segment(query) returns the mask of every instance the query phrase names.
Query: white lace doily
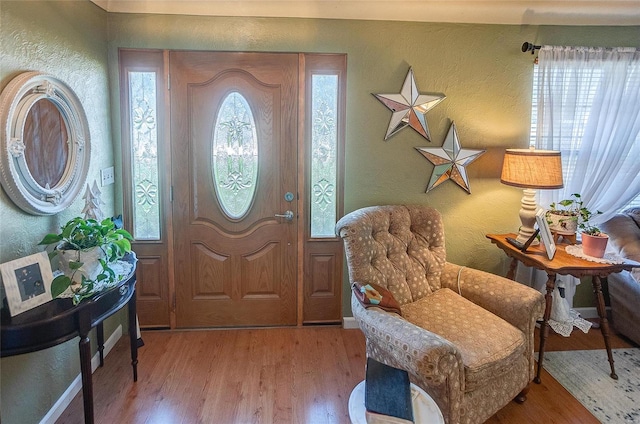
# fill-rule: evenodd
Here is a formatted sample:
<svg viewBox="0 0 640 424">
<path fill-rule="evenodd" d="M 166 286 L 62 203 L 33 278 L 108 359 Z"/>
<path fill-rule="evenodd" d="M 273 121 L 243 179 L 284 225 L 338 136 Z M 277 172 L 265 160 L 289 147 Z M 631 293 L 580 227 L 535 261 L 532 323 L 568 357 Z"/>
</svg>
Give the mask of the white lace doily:
<svg viewBox="0 0 640 424">
<path fill-rule="evenodd" d="M 109 265 L 117 277 L 113 280 L 105 280 L 95 283 L 94 289 L 92 293 L 96 294 L 115 286 L 131 273 L 133 266 L 131 263 L 119 260 Z M 74 296 L 74 294 L 70 287 L 58 296 L 58 298 L 70 298 Z M 57 270 L 53 272 L 53 278 L 63 274 L 61 271 Z"/>
<path fill-rule="evenodd" d="M 608 264 L 620 264 L 624 263 L 624 259 L 614 253 L 610 252 L 605 253 L 604 258 L 598 258 L 594 257 L 584 254 L 583 250 L 582 245 L 569 245 L 565 247 L 565 251 L 569 254 L 589 261 Z"/>
<path fill-rule="evenodd" d="M 574 326 L 577 327 L 585 333 L 587 333 L 591 327 L 592 323 L 580 317 L 580 314 L 576 311 L 570 308 L 566 299 L 562 298 L 557 286 L 552 293 L 552 309 L 548 323 L 555 332 L 569 338 Z"/>
</svg>

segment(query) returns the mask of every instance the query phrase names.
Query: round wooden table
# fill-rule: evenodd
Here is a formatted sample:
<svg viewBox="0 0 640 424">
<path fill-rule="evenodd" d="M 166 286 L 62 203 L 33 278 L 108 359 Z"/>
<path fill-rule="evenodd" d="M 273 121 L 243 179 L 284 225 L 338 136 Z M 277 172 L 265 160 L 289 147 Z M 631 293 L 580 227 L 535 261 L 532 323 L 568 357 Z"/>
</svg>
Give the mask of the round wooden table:
<svg viewBox="0 0 640 424">
<path fill-rule="evenodd" d="M 422 389 L 412 383 L 411 386 L 413 413 L 415 423 L 445 424 L 445 422 L 442 414 L 434 400 Z M 349 408 L 349 416 L 352 424 L 366 424 L 364 400 L 365 394 L 365 381 L 362 381 L 355 387 L 351 393 L 348 404 Z"/>
</svg>

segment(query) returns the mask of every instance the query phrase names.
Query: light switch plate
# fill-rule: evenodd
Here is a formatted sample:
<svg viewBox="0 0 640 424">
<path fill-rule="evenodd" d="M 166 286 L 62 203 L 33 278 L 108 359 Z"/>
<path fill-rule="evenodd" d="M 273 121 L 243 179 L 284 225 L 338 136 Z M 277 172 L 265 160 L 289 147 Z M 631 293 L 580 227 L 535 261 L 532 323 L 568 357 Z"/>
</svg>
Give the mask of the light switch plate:
<svg viewBox="0 0 640 424">
<path fill-rule="evenodd" d="M 111 167 L 105 168 L 100 171 L 101 175 L 101 186 L 104 186 L 103 187 L 107 185 L 114 184 L 114 168 L 112 165 Z"/>
</svg>

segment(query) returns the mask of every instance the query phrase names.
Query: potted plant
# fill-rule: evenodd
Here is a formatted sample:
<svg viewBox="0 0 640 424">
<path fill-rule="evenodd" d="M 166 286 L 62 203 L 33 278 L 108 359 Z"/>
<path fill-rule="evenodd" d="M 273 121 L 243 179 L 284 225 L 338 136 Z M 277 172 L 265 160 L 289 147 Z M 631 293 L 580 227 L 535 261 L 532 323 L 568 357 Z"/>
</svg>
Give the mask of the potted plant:
<svg viewBox="0 0 640 424">
<path fill-rule="evenodd" d="M 108 218 L 101 221 L 76 217 L 62 226 L 59 234 L 47 234 L 39 244 L 54 248 L 49 255 L 51 259 L 57 256 L 62 274 L 54 278 L 51 287 L 52 297 L 55 298 L 71 287 L 74 304 L 79 303 L 82 299 L 92 296 L 97 283 L 116 279 L 116 274 L 109 265 L 120 259 L 131 250 L 132 235 L 125 230 L 117 228 L 114 222 Z"/>
<path fill-rule="evenodd" d="M 583 204 L 580 193 L 573 193 L 568 200 L 567 198 L 556 203 L 551 203 L 547 212 L 546 217 L 550 229 L 558 234 L 567 235 L 571 235 L 576 233 L 578 226 L 578 221 Z"/>
<path fill-rule="evenodd" d="M 598 258 L 602 258 L 606 250 L 608 239 L 608 235 L 604 233 L 597 227 L 591 224 L 590 221 L 594 216 L 602 213 L 601 211 L 597 211 L 594 213 L 583 207 L 580 211 L 580 219 L 579 228 L 581 229 L 582 237 L 582 243 L 583 253 L 586 255 Z"/>
</svg>

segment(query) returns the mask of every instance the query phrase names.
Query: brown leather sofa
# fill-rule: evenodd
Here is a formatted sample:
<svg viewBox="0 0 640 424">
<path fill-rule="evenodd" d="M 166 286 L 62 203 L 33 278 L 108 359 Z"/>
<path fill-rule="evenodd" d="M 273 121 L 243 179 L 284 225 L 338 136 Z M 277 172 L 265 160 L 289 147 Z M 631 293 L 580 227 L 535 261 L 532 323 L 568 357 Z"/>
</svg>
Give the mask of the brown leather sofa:
<svg viewBox="0 0 640 424">
<path fill-rule="evenodd" d="M 624 271 L 620 273 L 612 274 L 608 277 L 609 292 L 613 325 L 616 330 L 640 346 L 640 269 L 636 268 L 633 272 Z M 600 226 L 601 230 L 609 235 L 609 243 L 619 255 L 625 258 L 640 262 L 640 208 L 630 208 L 612 218 Z"/>
</svg>

